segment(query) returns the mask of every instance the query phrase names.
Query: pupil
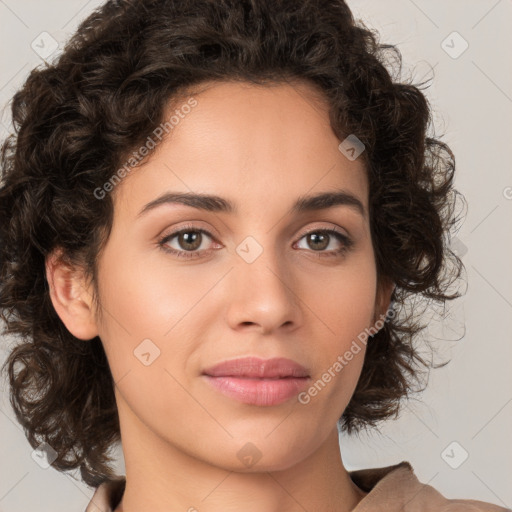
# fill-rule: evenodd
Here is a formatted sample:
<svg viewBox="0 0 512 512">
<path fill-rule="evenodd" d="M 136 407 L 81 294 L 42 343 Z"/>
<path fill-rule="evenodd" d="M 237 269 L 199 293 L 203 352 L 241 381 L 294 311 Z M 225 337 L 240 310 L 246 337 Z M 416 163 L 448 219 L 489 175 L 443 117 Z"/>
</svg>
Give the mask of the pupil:
<svg viewBox="0 0 512 512">
<path fill-rule="evenodd" d="M 327 245 L 325 242 L 327 241 L 327 236 L 324 234 L 323 234 L 314 233 L 310 235 L 311 240 L 315 243 L 319 241 L 319 239 L 323 238 L 323 245 L 321 242 L 321 246 L 316 248 L 324 249 Z"/>
<path fill-rule="evenodd" d="M 200 242 L 200 233 L 196 232 L 187 232 L 182 234 L 182 240 L 184 240 L 184 247 L 190 249 L 196 249 L 201 245 L 197 243 L 198 239 Z"/>
</svg>

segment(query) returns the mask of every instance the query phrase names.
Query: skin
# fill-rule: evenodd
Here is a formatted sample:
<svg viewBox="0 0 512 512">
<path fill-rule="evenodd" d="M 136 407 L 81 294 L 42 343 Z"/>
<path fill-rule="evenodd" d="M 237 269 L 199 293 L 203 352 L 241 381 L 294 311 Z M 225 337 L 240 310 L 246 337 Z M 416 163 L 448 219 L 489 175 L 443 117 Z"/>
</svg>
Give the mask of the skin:
<svg viewBox="0 0 512 512">
<path fill-rule="evenodd" d="M 314 383 L 350 346 L 354 339 L 388 309 L 392 285 L 378 284 L 368 214 L 368 182 L 361 158 L 351 161 L 338 150 L 339 142 L 329 125 L 327 105 L 311 85 L 304 83 L 258 86 L 245 83 L 213 83 L 194 96 L 198 103 L 159 145 L 145 165 L 128 176 L 114 189 L 114 220 L 111 236 L 98 261 L 98 276 L 102 317 L 95 316 L 91 286 L 77 269 L 70 269 L 53 257 L 48 259 L 47 272 L 54 307 L 70 332 L 84 341 L 100 335 L 115 381 L 127 481 L 123 500 L 114 512 L 157 511 L 290 511 L 346 512 L 354 509 L 365 493 L 353 483 L 343 465 L 336 424 L 352 396 L 362 368 L 365 347 L 306 405 L 295 398 L 274 406 L 247 405 L 226 397 L 203 381 L 202 370 L 221 361 L 244 356 L 287 357 L 308 368 Z M 237 203 L 239 213 L 209 212 L 178 204 L 160 206 L 137 218 L 143 207 L 166 191 L 212 193 Z M 365 216 L 346 204 L 298 215 L 288 213 L 297 197 L 341 189 L 357 197 L 364 206 Z M 158 239 L 189 224 L 209 231 L 213 236 L 203 235 L 197 258 L 186 260 L 165 252 L 158 244 Z M 320 248 L 305 234 L 312 229 L 337 229 L 354 241 L 351 247 L 337 256 L 320 256 L 344 246 L 333 236 Z M 264 250 L 250 265 L 235 250 L 250 235 Z M 144 339 L 150 339 L 161 352 L 147 367 L 133 353 Z M 260 459 L 249 467 L 242 463 L 237 452 L 249 442 Z M 186 246 L 176 237 L 166 245 L 186 253 Z"/>
</svg>

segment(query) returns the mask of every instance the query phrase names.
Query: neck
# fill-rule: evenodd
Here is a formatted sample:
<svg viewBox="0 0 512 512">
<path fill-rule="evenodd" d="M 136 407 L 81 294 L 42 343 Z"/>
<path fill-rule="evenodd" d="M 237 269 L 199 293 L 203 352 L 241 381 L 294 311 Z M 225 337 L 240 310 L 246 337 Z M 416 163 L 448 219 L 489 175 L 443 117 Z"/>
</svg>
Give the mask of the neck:
<svg viewBox="0 0 512 512">
<path fill-rule="evenodd" d="M 227 512 L 243 510 L 247 512 L 295 512 L 309 510 L 320 512 L 351 512 L 366 494 L 353 483 L 343 465 L 339 447 L 338 432 L 335 426 L 318 449 L 291 467 L 277 471 L 267 470 L 244 472 L 231 471 L 196 458 L 156 435 L 140 422 L 131 421 L 121 425 L 126 474 L 126 487 L 121 502 L 114 512 L 133 512 L 143 510 L 163 511 L 176 510 L 195 512 L 206 509 L 210 512 Z"/>
</svg>

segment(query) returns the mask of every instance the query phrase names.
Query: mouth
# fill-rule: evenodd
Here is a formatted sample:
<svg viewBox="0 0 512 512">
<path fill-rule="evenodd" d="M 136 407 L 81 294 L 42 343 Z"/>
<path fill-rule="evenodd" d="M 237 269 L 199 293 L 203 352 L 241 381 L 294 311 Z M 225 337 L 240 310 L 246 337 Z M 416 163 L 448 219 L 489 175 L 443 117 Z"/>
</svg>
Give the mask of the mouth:
<svg viewBox="0 0 512 512">
<path fill-rule="evenodd" d="M 310 380 L 310 375 L 304 367 L 289 359 L 277 358 L 265 360 L 251 357 L 223 362 L 205 370 L 202 375 L 206 382 L 225 396 L 246 404 L 261 406 L 269 406 L 281 404 L 291 399 L 307 386 Z"/>
<path fill-rule="evenodd" d="M 233 377 L 214 377 L 206 375 L 204 377 L 211 386 L 226 396 L 246 404 L 261 406 L 269 406 L 278 405 L 289 400 L 307 387 L 309 381 L 309 377 L 255 378 Z"/>
</svg>

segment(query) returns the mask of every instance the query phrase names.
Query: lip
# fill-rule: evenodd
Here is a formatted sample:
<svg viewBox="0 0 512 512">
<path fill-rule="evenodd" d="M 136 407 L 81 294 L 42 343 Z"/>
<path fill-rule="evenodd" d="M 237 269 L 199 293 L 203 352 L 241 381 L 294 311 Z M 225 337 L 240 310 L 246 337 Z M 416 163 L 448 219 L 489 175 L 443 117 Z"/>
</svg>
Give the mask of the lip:
<svg viewBox="0 0 512 512">
<path fill-rule="evenodd" d="M 287 358 L 275 358 L 265 360 L 253 357 L 247 357 L 222 362 L 203 371 L 202 375 L 209 384 L 226 396 L 247 404 L 262 406 L 268 406 L 277 405 L 286 401 L 295 396 L 309 384 L 310 376 L 306 368 Z"/>
</svg>

